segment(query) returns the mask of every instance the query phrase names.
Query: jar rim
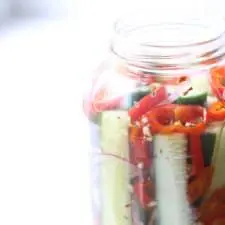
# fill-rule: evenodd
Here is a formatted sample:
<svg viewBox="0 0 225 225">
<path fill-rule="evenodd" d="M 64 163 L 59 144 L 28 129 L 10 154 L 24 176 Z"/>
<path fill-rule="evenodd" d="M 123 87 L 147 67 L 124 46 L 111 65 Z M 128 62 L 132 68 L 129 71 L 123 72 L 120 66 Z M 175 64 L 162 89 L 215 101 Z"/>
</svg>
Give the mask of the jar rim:
<svg viewBox="0 0 225 225">
<path fill-rule="evenodd" d="M 204 40 L 183 43 L 169 44 L 163 43 L 165 44 L 156 44 L 156 42 L 149 40 L 147 41 L 149 42 L 139 42 L 139 44 L 144 46 L 149 46 L 158 48 L 162 47 L 163 48 L 175 48 L 190 47 L 198 45 L 202 45 L 208 43 L 212 41 L 218 40 L 220 38 L 225 35 L 225 27 L 224 25 L 224 29 L 220 31 L 222 32 L 216 35 L 216 34 L 210 38 L 209 37 Z M 152 29 L 153 27 L 158 28 L 163 27 L 163 29 L 173 29 L 174 26 L 174 28 L 189 27 L 194 28 L 194 27 L 198 29 L 203 28 L 205 27 L 200 24 L 175 23 L 170 23 L 166 22 L 168 23 L 149 24 L 148 25 L 136 28 L 128 33 L 130 34 L 138 30 L 140 30 L 148 28 Z M 118 28 L 118 26 L 120 22 L 118 21 L 119 22 L 115 23 L 115 30 L 120 37 L 123 38 L 128 38 L 126 37 L 128 36 L 124 37 L 124 33 L 122 37 L 121 34 L 123 31 L 121 32 L 120 28 Z M 225 26 L 225 21 L 224 19 L 224 21 L 223 21 Z"/>
<path fill-rule="evenodd" d="M 179 15 L 172 16 L 172 19 L 162 18 L 153 18 L 151 21 L 145 13 L 140 13 L 133 17 L 132 16 L 133 14 L 118 19 L 114 24 L 114 35 L 111 44 L 111 49 L 113 53 L 121 58 L 130 62 L 142 64 L 168 64 L 168 67 L 173 68 L 183 68 L 197 65 L 201 62 L 218 59 L 221 60 L 225 55 L 225 20 L 222 16 L 218 15 L 203 13 L 202 15 L 192 16 L 193 15 L 184 16 L 178 21 Z"/>
</svg>

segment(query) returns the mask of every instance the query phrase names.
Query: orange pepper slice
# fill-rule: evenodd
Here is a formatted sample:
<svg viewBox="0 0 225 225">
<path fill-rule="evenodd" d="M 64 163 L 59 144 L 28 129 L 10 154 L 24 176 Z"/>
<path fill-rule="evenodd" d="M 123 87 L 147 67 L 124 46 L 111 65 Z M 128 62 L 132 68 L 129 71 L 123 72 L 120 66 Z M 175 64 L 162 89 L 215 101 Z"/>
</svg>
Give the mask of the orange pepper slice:
<svg viewBox="0 0 225 225">
<path fill-rule="evenodd" d="M 204 108 L 200 106 L 183 105 L 169 104 L 167 105 L 163 105 L 155 108 L 147 113 L 144 117 L 147 117 L 153 133 L 161 133 L 165 134 L 174 133 L 195 134 L 199 134 L 203 132 L 205 128 L 206 119 L 205 116 L 206 113 Z"/>
<path fill-rule="evenodd" d="M 211 120 L 220 121 L 225 119 L 225 103 L 223 102 L 217 101 L 219 102 L 216 102 L 210 105 L 208 109 L 208 116 L 209 120 Z"/>
</svg>

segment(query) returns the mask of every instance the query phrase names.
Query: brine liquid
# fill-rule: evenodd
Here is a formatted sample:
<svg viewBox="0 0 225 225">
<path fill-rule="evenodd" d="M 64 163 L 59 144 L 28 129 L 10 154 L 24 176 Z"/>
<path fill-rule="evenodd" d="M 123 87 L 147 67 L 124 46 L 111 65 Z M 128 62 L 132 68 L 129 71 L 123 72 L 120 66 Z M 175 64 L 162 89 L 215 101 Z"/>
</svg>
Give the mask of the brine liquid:
<svg viewBox="0 0 225 225">
<path fill-rule="evenodd" d="M 208 83 L 206 89 L 200 91 L 201 83 L 197 81 L 191 84 L 192 95 L 187 94 L 182 88 L 189 90 L 188 86 L 177 87 L 169 94 L 170 84 L 167 88 L 167 92 L 160 88 L 160 82 L 150 90 L 151 96 L 147 84 L 141 90 L 130 92 L 118 99 L 120 103 L 116 107 L 117 102 L 110 99 L 111 106 L 105 108 L 99 104 L 98 108 L 99 112 L 95 118 L 90 117 L 91 151 L 91 163 L 93 207 L 95 225 L 190 225 L 195 224 L 210 225 L 225 224 L 225 120 L 215 121 L 211 120 L 206 122 L 202 119 L 192 120 L 196 110 L 196 115 L 200 113 L 200 107 L 204 110 L 204 116 L 210 105 L 218 100 L 212 93 L 208 94 L 210 88 Z M 130 115 L 137 117 L 137 111 L 128 111 L 136 105 L 143 114 L 159 107 L 163 109 L 154 115 L 162 126 L 146 121 L 135 120 L 131 122 Z M 201 132 L 192 132 L 188 130 L 198 126 L 193 123 L 201 124 L 201 120 L 205 127 Z M 145 98 L 149 98 L 148 106 L 140 103 Z M 173 123 L 176 128 L 171 132 L 167 130 Z M 184 111 L 180 111 L 179 106 L 187 106 Z M 168 110 L 174 108 L 174 112 L 170 114 Z M 163 100 L 168 93 L 168 101 Z M 178 112 L 180 120 L 176 122 Z M 164 113 L 163 106 L 167 107 Z"/>
<path fill-rule="evenodd" d="M 96 225 L 99 225 L 166 225 L 170 224 L 177 225 L 183 225 L 198 224 L 197 222 L 208 225 L 208 221 L 225 216 L 225 206 L 223 202 L 225 198 L 225 131 L 223 123 L 213 125 L 207 129 L 204 133 L 190 137 L 184 134 L 172 134 L 168 135 L 160 134 L 153 136 L 151 141 L 145 139 L 129 140 L 129 131 L 119 134 L 113 134 L 109 132 L 109 135 L 115 135 L 115 137 L 104 137 L 105 141 L 101 142 L 101 129 L 98 125 L 91 123 L 93 140 L 92 145 L 93 147 L 91 155 L 92 167 L 92 184 L 93 208 Z M 197 140 L 193 144 L 201 143 L 201 151 L 204 162 L 204 167 L 195 174 L 194 156 L 190 151 L 190 140 Z M 213 203 L 217 208 L 212 208 Z"/>
</svg>

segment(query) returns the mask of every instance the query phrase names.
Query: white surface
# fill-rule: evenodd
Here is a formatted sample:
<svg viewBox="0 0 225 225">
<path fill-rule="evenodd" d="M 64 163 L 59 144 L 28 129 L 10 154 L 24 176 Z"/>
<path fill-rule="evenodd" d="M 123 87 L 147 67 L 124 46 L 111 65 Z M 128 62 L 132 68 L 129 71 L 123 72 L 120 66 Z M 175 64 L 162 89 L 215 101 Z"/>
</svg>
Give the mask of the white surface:
<svg viewBox="0 0 225 225">
<path fill-rule="evenodd" d="M 21 224 L 26 225 L 51 225 L 60 224 L 64 225 L 89 224 L 90 218 L 89 214 L 88 195 L 89 186 L 87 168 L 87 141 L 83 128 L 85 122 L 80 109 L 82 85 L 82 74 L 79 66 L 78 49 L 76 45 L 77 40 L 76 36 L 68 23 L 56 22 L 33 21 L 28 23 L 22 22 L 12 23 L 10 28 L 5 27 L 0 34 L 0 136 L 0 225 L 7 225 Z"/>
</svg>

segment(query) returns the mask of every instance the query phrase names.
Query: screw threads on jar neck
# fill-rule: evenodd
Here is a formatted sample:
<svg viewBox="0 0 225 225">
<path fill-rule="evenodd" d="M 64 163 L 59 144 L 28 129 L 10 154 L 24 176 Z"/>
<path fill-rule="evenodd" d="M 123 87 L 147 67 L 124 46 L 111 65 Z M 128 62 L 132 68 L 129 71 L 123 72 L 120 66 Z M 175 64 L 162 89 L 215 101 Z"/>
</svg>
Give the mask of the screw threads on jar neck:
<svg viewBox="0 0 225 225">
<path fill-rule="evenodd" d="M 202 18 L 178 22 L 174 21 L 165 22 L 161 21 L 151 21 L 151 24 L 146 21 L 139 21 L 135 24 L 129 24 L 129 22 L 120 19 L 115 25 L 115 35 L 111 43 L 111 49 L 114 55 L 125 61 L 130 66 L 138 67 L 144 70 L 154 72 L 166 73 L 189 69 L 204 69 L 219 63 L 224 59 L 225 53 L 225 30 L 224 28 L 225 22 L 221 17 L 213 20 Z"/>
</svg>

